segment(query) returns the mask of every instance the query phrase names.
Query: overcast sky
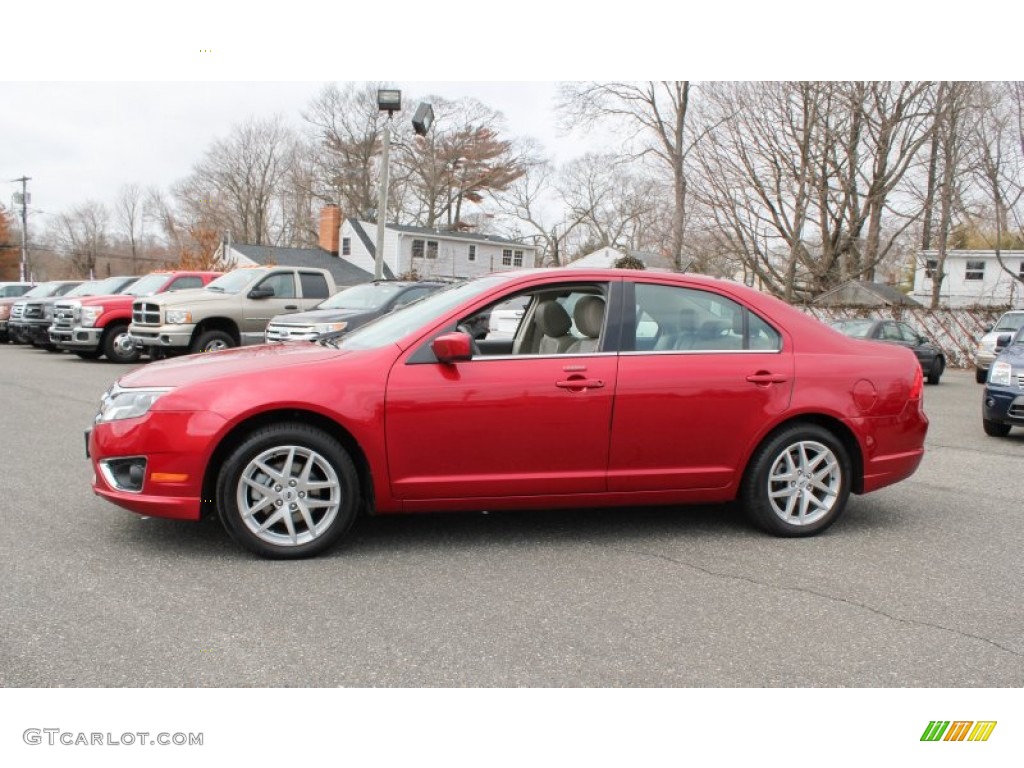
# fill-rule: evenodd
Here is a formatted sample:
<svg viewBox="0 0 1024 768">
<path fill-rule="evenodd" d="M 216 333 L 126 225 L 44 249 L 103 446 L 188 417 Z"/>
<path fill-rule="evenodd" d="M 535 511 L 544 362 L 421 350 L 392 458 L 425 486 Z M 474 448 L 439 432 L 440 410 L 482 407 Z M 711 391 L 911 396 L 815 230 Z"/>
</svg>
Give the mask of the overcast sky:
<svg viewBox="0 0 1024 768">
<path fill-rule="evenodd" d="M 922 77 L 1016 79 L 1021 68 L 987 45 L 981 57 L 972 54 L 971 19 L 947 20 L 921 17 L 880 0 L 864 0 L 853 14 L 825 9 L 815 0 L 786 0 L 770 4 L 739 1 L 718 7 L 682 10 L 654 0 L 638 0 L 614 6 L 523 0 L 510 4 L 429 4 L 395 0 L 374 8 L 296 0 L 274 6 L 273 18 L 262 18 L 252 5 L 245 12 L 220 10 L 213 3 L 181 0 L 156 12 L 119 0 L 74 3 L 56 0 L 34 7 L 24 4 L 4 10 L 5 41 L 0 50 L 0 201 L 8 206 L 19 185 L 9 180 L 29 175 L 33 219 L 58 213 L 89 200 L 111 203 L 122 183 L 165 188 L 187 175 L 211 143 L 251 116 L 268 117 L 278 112 L 299 127 L 302 111 L 325 82 L 388 81 L 414 96 L 475 97 L 504 114 L 511 137 L 535 137 L 557 161 L 567 160 L 590 147 L 584 137 L 561 137 L 556 133 L 553 102 L 557 81 L 577 79 L 749 79 L 865 77 L 884 78 Z M 956 36 L 956 57 L 944 40 Z M 999 13 L 1020 21 L 1019 9 Z M 979 12 L 978 24 L 992 20 Z"/>
</svg>

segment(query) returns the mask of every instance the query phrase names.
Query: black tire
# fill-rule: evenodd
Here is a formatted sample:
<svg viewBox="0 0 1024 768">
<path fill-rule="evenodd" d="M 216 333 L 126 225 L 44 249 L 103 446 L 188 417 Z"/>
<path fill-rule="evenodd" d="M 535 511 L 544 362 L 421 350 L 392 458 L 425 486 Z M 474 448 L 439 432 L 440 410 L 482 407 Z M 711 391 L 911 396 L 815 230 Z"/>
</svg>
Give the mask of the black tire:
<svg viewBox="0 0 1024 768">
<path fill-rule="evenodd" d="M 820 533 L 833 524 L 843 513 L 849 497 L 852 471 L 850 457 L 843 443 L 829 430 L 812 424 L 793 424 L 770 436 L 754 453 L 743 479 L 740 496 L 743 509 L 752 521 L 767 532 L 784 537 L 804 537 Z"/>
<path fill-rule="evenodd" d="M 360 493 L 358 475 L 349 454 L 337 440 L 319 429 L 300 423 L 281 423 L 257 429 L 234 450 L 221 467 L 217 483 L 217 510 L 223 525 L 235 541 L 260 556 L 276 559 L 297 559 L 317 555 L 332 547 L 349 530 L 357 515 Z M 280 476 L 267 472 L 266 467 L 278 470 Z"/>
<path fill-rule="evenodd" d="M 216 351 L 237 346 L 233 338 L 229 333 L 219 330 L 209 330 L 198 335 L 192 342 L 190 346 L 190 353 L 196 353 Z"/>
<path fill-rule="evenodd" d="M 101 345 L 102 353 L 110 362 L 127 364 L 137 362 L 141 356 L 141 350 L 131 343 L 128 333 L 128 324 L 121 323 L 111 326 L 105 331 Z"/>
<path fill-rule="evenodd" d="M 1012 426 L 984 419 L 983 420 L 983 428 L 986 435 L 996 437 L 1006 437 L 1009 433 Z"/>
<path fill-rule="evenodd" d="M 101 352 L 94 350 L 90 351 L 77 351 L 73 353 L 83 360 L 96 360 L 100 358 L 102 354 Z"/>
<path fill-rule="evenodd" d="M 933 363 L 932 367 L 928 375 L 927 380 L 928 384 L 933 385 L 938 385 L 945 366 L 944 359 L 941 357 L 937 357 Z"/>
<path fill-rule="evenodd" d="M 976 383 L 982 384 L 986 383 L 987 379 L 987 370 L 977 368 L 975 373 L 976 377 Z"/>
</svg>

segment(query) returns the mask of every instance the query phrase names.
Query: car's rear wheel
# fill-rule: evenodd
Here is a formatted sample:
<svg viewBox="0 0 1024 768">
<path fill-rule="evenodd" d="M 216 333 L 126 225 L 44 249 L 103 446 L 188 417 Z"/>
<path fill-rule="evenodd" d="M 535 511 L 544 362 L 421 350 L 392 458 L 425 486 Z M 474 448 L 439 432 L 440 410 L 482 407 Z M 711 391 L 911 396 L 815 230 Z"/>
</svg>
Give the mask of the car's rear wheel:
<svg viewBox="0 0 1024 768">
<path fill-rule="evenodd" d="M 190 352 L 196 353 L 217 351 L 234 347 L 236 346 L 234 339 L 229 333 L 219 330 L 211 330 L 202 333 L 193 341 L 190 347 Z"/>
<path fill-rule="evenodd" d="M 997 422 L 983 419 L 983 428 L 986 435 L 998 437 L 1004 437 L 1008 435 L 1011 429 L 1011 426 Z"/>
<path fill-rule="evenodd" d="M 119 324 L 108 329 L 103 338 L 102 347 L 103 353 L 109 361 L 117 363 L 134 363 L 141 357 L 141 350 L 135 346 L 128 333 L 128 324 Z"/>
<path fill-rule="evenodd" d="M 938 385 L 945 366 L 944 359 L 941 357 L 936 357 L 927 378 L 928 383 L 932 385 Z"/>
<path fill-rule="evenodd" d="M 96 360 L 100 357 L 102 353 L 94 350 L 88 351 L 75 351 L 74 354 L 84 360 Z"/>
<path fill-rule="evenodd" d="M 987 369 L 976 368 L 976 373 L 975 371 L 976 379 L 976 383 L 983 384 L 987 381 Z"/>
<path fill-rule="evenodd" d="M 741 495 L 742 504 L 749 517 L 763 529 L 778 536 L 791 537 L 809 536 L 822 532 L 837 520 L 845 508 L 850 490 L 851 462 L 845 446 L 828 429 L 810 424 L 797 424 L 784 429 L 767 439 L 754 454 L 744 477 Z"/>
<path fill-rule="evenodd" d="M 235 540 L 257 554 L 268 558 L 289 559 L 313 556 L 333 546 L 348 530 L 356 517 L 359 501 L 359 484 L 357 472 L 349 454 L 338 441 L 323 431 L 301 423 L 284 423 L 257 429 L 232 452 L 221 468 L 217 485 L 217 508 L 222 523 Z"/>
</svg>

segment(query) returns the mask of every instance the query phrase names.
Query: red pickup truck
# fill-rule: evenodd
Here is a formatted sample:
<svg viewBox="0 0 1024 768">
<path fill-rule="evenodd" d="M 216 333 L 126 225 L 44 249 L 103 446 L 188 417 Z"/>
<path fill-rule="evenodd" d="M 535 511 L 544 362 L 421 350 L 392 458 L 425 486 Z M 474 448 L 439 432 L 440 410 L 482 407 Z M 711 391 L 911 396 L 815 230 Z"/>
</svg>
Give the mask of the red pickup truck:
<svg viewBox="0 0 1024 768">
<path fill-rule="evenodd" d="M 119 295 L 83 297 L 79 299 L 58 301 L 55 306 L 53 323 L 49 328 L 50 341 L 60 349 L 70 351 L 85 359 L 97 359 L 105 355 L 111 362 L 132 363 L 139 359 L 141 352 L 132 342 L 127 332 L 132 316 L 132 303 L 138 298 L 166 292 L 201 288 L 223 273 L 192 271 L 157 271 L 144 276 Z"/>
</svg>

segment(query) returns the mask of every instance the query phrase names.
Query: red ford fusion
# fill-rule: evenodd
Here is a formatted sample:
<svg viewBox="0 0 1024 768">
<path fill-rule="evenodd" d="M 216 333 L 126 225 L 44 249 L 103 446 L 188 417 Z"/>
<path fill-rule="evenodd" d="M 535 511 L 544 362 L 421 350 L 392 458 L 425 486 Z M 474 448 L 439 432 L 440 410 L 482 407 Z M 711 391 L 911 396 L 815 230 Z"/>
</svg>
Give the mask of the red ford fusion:
<svg viewBox="0 0 1024 768">
<path fill-rule="evenodd" d="M 621 270 L 520 270 L 487 276 L 449 287 L 339 338 L 207 353 L 155 363 L 121 377 L 104 396 L 87 440 L 97 494 L 138 514 L 192 520 L 215 513 L 234 540 L 263 557 L 294 558 L 318 554 L 338 542 L 360 514 L 686 504 L 738 501 L 756 525 L 781 537 L 819 534 L 840 517 L 851 493 L 867 493 L 905 479 L 919 467 L 927 428 L 921 368 L 912 351 L 848 338 L 782 302 L 736 283 L 690 275 Z M 524 308 L 515 331 L 493 339 L 481 334 L 493 310 L 512 301 Z"/>
</svg>

